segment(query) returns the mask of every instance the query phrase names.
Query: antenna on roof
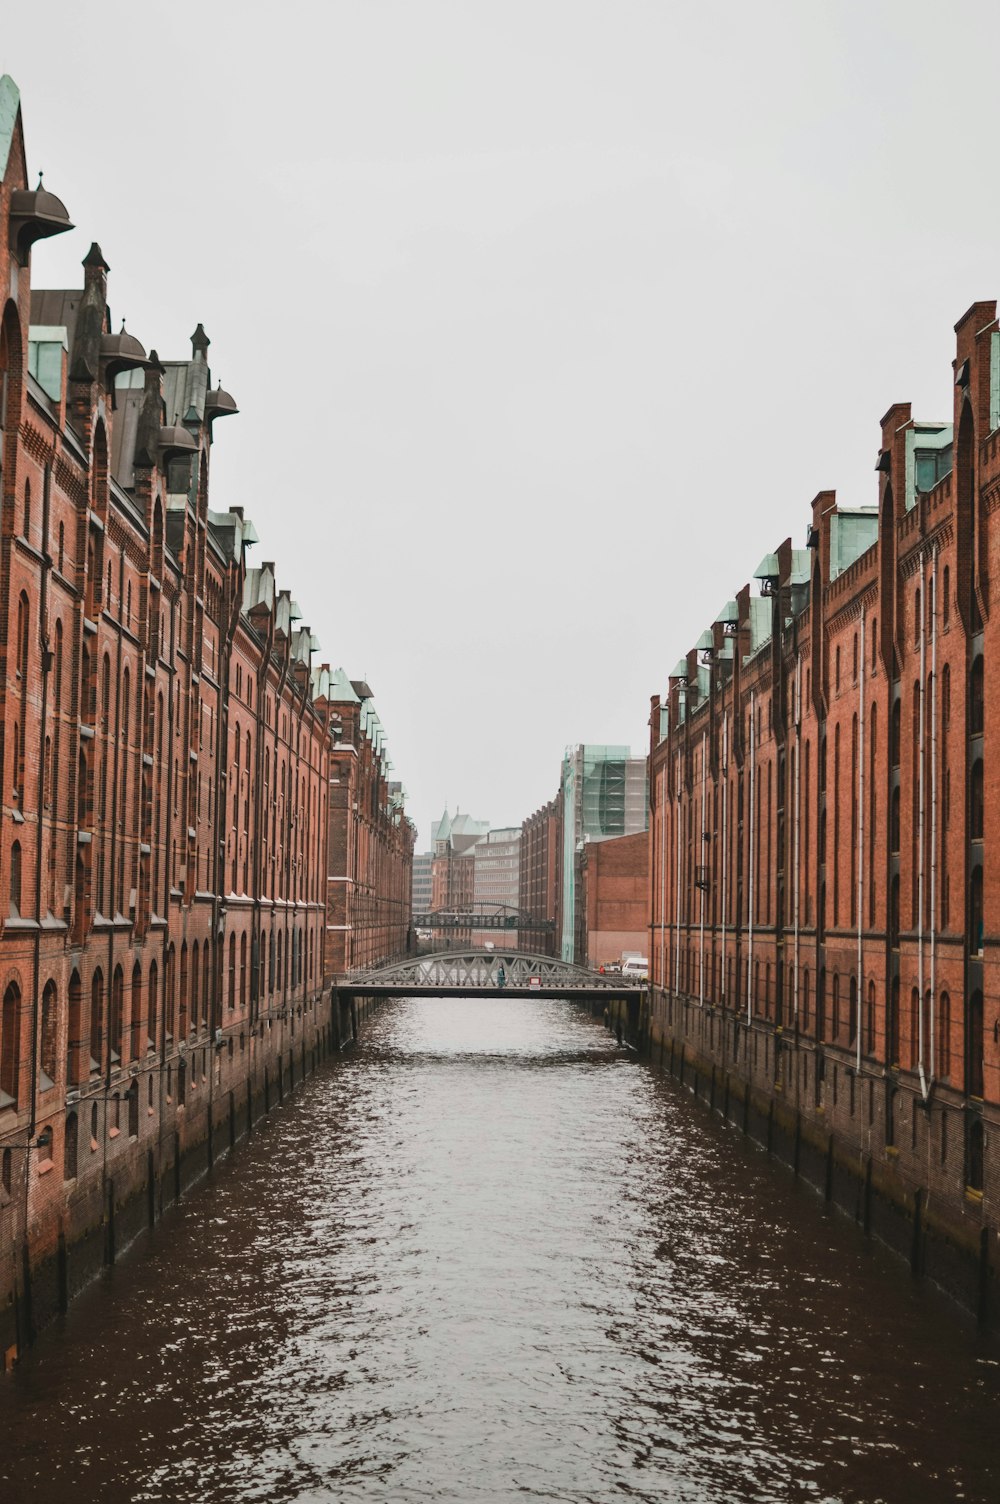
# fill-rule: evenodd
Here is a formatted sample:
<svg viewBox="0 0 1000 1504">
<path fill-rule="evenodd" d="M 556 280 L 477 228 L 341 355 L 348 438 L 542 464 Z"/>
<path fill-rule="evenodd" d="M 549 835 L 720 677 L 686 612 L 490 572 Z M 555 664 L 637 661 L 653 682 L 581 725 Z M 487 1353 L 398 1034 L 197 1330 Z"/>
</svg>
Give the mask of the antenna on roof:
<svg viewBox="0 0 1000 1504">
<path fill-rule="evenodd" d="M 41 191 L 43 184 L 43 173 L 40 168 L 38 182 L 36 191 Z"/>
</svg>

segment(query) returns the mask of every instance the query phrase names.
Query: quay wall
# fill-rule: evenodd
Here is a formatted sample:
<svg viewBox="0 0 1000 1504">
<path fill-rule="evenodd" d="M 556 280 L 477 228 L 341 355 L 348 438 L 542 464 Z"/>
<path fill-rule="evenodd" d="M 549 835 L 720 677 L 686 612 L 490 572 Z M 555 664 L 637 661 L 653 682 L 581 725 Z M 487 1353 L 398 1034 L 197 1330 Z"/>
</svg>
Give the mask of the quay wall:
<svg viewBox="0 0 1000 1504">
<path fill-rule="evenodd" d="M 856 1082 L 852 1094 L 848 1064 L 828 1062 L 819 1103 L 804 1071 L 794 1069 L 795 1046 L 778 1043 L 779 1063 L 775 1076 L 775 1039 L 741 1018 L 701 1009 L 690 1000 L 654 993 L 642 1008 L 616 1000 L 608 1010 L 609 1027 L 621 1026 L 630 1043 L 655 1066 L 668 1072 L 710 1111 L 714 1111 L 765 1150 L 780 1165 L 803 1181 L 908 1264 L 914 1278 L 930 1280 L 986 1327 L 1000 1324 L 997 1229 L 985 1220 L 979 1198 L 963 1198 L 960 1206 L 928 1168 L 931 1114 L 914 1103 L 897 1103 L 897 1119 L 908 1131 L 893 1146 L 878 1142 L 879 1103 L 871 1081 Z M 871 1085 L 877 1110 L 871 1114 L 867 1094 Z M 897 1083 L 880 1086 L 900 1097 Z M 947 1165 L 940 1179 L 948 1181 Z"/>
<path fill-rule="evenodd" d="M 294 1021 L 277 1021 L 229 1050 L 228 1042 L 209 1052 L 214 1057 L 203 1074 L 192 1068 L 179 1101 L 176 1077 L 153 1109 L 145 1108 L 138 1133 L 107 1128 L 107 1153 L 92 1140 L 90 1173 L 81 1173 L 75 1193 L 64 1201 L 47 1237 L 36 1236 L 19 1247 L 3 1249 L 9 1297 L 0 1312 L 0 1351 L 9 1369 L 45 1326 L 67 1310 L 72 1300 L 163 1217 L 164 1212 L 212 1170 L 212 1166 L 301 1085 L 328 1056 L 351 1045 L 376 1006 L 376 1000 L 360 998 L 344 1003 L 333 990 L 313 1000 Z"/>
</svg>

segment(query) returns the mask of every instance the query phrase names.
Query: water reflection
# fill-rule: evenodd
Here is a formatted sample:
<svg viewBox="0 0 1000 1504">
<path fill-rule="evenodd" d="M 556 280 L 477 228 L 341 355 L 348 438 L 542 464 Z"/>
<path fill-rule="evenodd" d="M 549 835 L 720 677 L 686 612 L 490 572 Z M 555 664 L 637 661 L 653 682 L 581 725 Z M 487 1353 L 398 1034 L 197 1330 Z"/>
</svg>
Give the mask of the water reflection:
<svg viewBox="0 0 1000 1504">
<path fill-rule="evenodd" d="M 360 1049 L 317 1076 L 105 1282 L 76 1303 L 62 1333 L 49 1333 L 0 1395 L 0 1499 L 169 1501 L 484 1500 L 867 1501 L 996 1500 L 1000 1482 L 992 1432 L 999 1371 L 970 1328 L 780 1171 L 667 1082 L 614 1048 L 604 1030 L 567 1004 L 500 998 L 402 1002 L 383 1009 Z"/>
</svg>

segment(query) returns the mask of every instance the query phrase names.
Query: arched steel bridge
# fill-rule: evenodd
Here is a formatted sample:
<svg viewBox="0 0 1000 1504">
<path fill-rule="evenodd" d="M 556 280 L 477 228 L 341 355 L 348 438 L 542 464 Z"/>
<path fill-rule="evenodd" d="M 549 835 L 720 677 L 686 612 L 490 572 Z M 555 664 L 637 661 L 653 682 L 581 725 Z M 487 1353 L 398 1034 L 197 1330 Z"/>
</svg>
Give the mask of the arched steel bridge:
<svg viewBox="0 0 1000 1504">
<path fill-rule="evenodd" d="M 447 951 L 416 957 L 378 969 L 353 972 L 335 980 L 332 990 L 342 998 L 412 996 L 495 996 L 500 990 L 506 995 L 586 1000 L 601 994 L 619 999 L 637 999 L 645 995 L 645 985 L 601 974 L 548 957 L 500 949 L 494 950 Z"/>
<path fill-rule="evenodd" d="M 482 902 L 455 910 L 439 910 L 415 913 L 412 917 L 413 927 L 418 930 L 480 932 L 490 930 L 511 930 L 554 931 L 555 920 L 539 918 L 501 903 L 486 903 Z"/>
</svg>

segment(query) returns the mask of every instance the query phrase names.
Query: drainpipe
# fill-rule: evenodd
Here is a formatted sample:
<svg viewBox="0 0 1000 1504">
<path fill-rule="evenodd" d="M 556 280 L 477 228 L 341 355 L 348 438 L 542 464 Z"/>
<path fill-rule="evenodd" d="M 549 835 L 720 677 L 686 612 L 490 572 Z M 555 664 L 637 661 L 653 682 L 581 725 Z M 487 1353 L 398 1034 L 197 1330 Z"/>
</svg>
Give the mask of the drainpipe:
<svg viewBox="0 0 1000 1504">
<path fill-rule="evenodd" d="M 858 812 L 857 831 L 858 853 L 857 876 L 857 976 L 855 1008 L 856 1054 L 855 1067 L 857 1075 L 861 1074 L 862 1060 L 863 971 L 863 919 L 865 822 L 864 817 L 865 709 L 865 616 L 862 608 L 860 628 L 858 771 Z"/>
<path fill-rule="evenodd" d="M 28 1135 L 29 1144 L 34 1138 L 37 1125 L 36 1111 L 40 1062 L 39 1029 L 43 860 L 45 744 L 47 730 L 49 673 L 52 661 L 47 629 L 48 590 L 51 561 L 49 550 L 49 536 L 52 464 L 45 465 L 43 483 L 42 544 L 42 568 L 39 605 L 42 681 L 39 740 L 35 880 L 35 928 L 34 932 L 30 1116 Z M 27 1200 L 30 1177 L 25 1175 L 25 1232 L 27 1237 L 28 1204 Z M 55 836 L 55 821 L 53 817 L 53 840 Z"/>
<path fill-rule="evenodd" d="M 681 847 L 680 821 L 681 785 L 680 748 L 678 748 L 676 759 L 675 839 L 676 851 L 675 916 L 674 973 L 674 995 L 679 995 L 680 950 L 679 945 L 680 913 Z"/>
<path fill-rule="evenodd" d="M 727 829 L 728 781 L 728 711 L 724 715 L 723 736 L 723 764 L 722 839 L 722 979 L 721 988 L 723 1009 L 727 1001 L 727 935 L 726 928 L 727 906 Z"/>
<path fill-rule="evenodd" d="M 926 610 L 926 575 L 923 551 L 921 549 L 920 566 L 921 597 L 919 629 L 920 637 L 920 664 L 918 742 L 918 901 L 917 930 L 918 952 L 918 997 L 917 1014 L 918 1036 L 918 1072 L 922 1097 L 926 1101 L 928 1093 L 924 1064 L 924 953 L 925 779 L 924 761 L 925 751 L 925 689 L 926 655 L 925 620 Z"/>
<path fill-rule="evenodd" d="M 704 1008 L 704 934 L 705 912 L 705 888 L 702 884 L 700 891 L 699 939 L 700 945 L 699 974 L 699 1005 Z M 704 857 L 706 833 L 705 824 L 705 808 L 707 781 L 706 742 L 706 733 L 703 731 L 701 764 L 702 784 L 701 811 L 701 849 L 699 854 Z"/>
<path fill-rule="evenodd" d="M 754 796 L 755 774 L 755 690 L 750 695 L 749 800 L 750 804 L 749 837 L 748 943 L 747 980 L 747 1026 L 750 1027 L 752 1022 L 752 992 L 755 880 L 755 815 Z"/>
<path fill-rule="evenodd" d="M 932 691 L 930 711 L 931 718 L 931 845 L 930 900 L 930 956 L 929 1075 L 928 1090 L 935 1077 L 936 959 L 936 893 L 938 828 L 937 805 L 937 722 L 936 707 L 938 691 L 936 670 L 937 576 L 937 545 L 932 554 L 931 636 L 931 675 Z"/>
<path fill-rule="evenodd" d="M 794 959 L 794 1005 L 793 1010 L 796 1033 L 798 1028 L 799 1002 L 800 924 L 800 754 L 801 728 L 801 651 L 796 656 L 795 703 L 794 796 L 794 861 L 795 883 L 793 906 Z"/>
<path fill-rule="evenodd" d="M 660 845 L 660 956 L 659 979 L 661 988 L 665 990 L 666 977 L 665 970 L 665 866 L 666 820 L 667 803 L 664 796 L 667 788 L 666 767 L 661 770 L 659 780 L 658 809 L 659 807 L 661 840 Z"/>
</svg>

